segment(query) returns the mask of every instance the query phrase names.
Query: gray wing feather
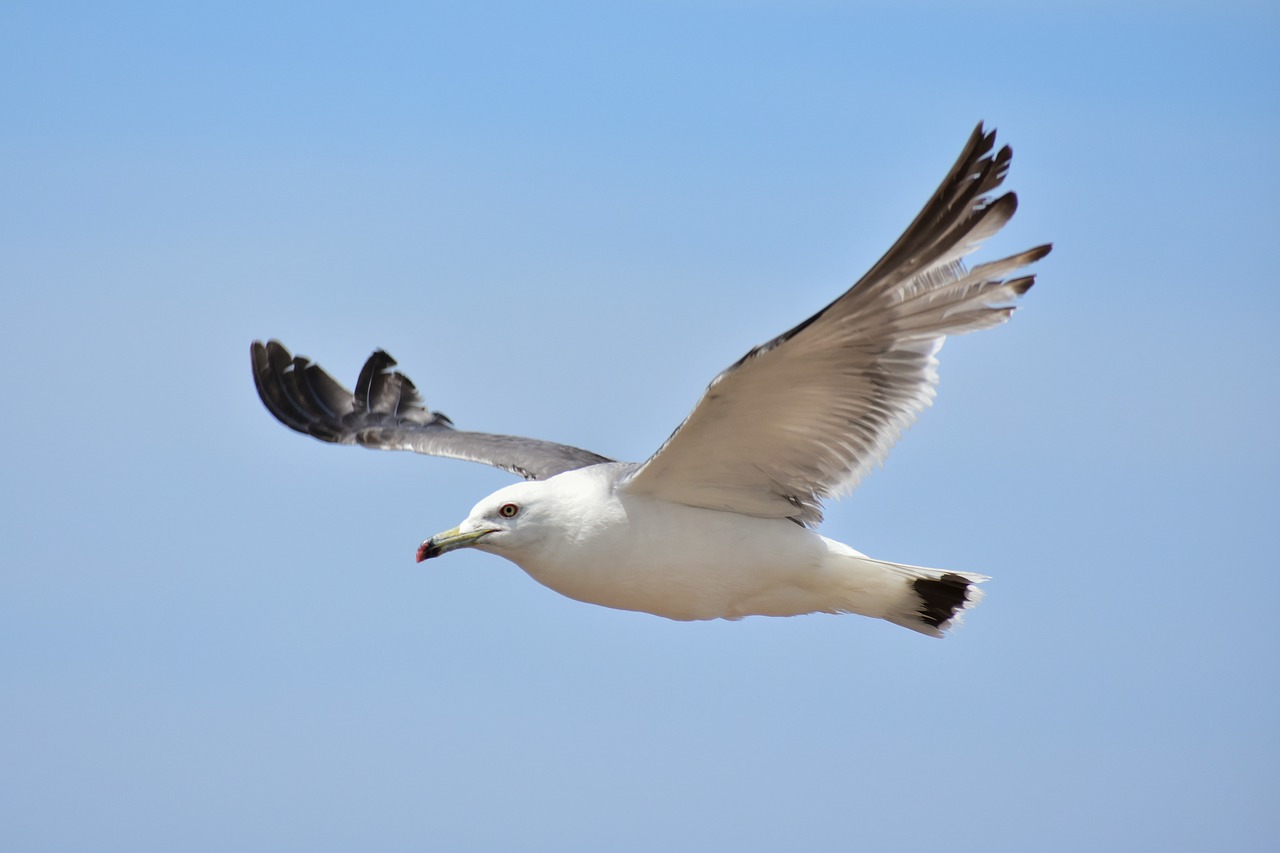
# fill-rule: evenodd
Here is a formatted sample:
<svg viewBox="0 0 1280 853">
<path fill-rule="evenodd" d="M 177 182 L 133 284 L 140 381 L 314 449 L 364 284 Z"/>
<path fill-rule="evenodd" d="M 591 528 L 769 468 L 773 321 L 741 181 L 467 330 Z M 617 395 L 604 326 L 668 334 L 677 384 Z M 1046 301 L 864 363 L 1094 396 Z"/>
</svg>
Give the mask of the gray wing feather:
<svg viewBox="0 0 1280 853">
<path fill-rule="evenodd" d="M 390 369 L 397 363 L 383 350 L 376 351 L 365 361 L 353 394 L 305 357 L 294 357 L 278 341 L 252 343 L 251 356 L 255 383 L 263 404 L 274 417 L 289 428 L 327 442 L 358 445 L 378 449 L 402 450 L 479 462 L 510 471 L 528 479 L 545 479 L 563 472 L 613 460 L 579 448 L 522 437 L 455 430 L 449 417 L 426 408 L 413 383 L 401 373 Z"/>
<path fill-rule="evenodd" d="M 967 270 L 960 260 L 1011 219 L 1018 202 L 1012 192 L 993 199 L 987 194 L 1000 187 L 1012 157 L 1007 146 L 992 154 L 996 135 L 979 124 L 950 172 L 917 217 L 883 257 L 855 285 L 811 318 L 752 350 L 713 381 L 690 415 L 624 486 L 629 490 L 681 503 L 766 517 L 789 517 L 809 525 L 821 522 L 821 500 L 851 490 L 869 469 L 884 458 L 901 433 L 932 400 L 937 380 L 935 355 L 946 336 L 996 325 L 1009 318 L 1013 301 L 1033 285 L 1033 276 L 1007 277 L 1049 253 L 1049 244 Z"/>
</svg>

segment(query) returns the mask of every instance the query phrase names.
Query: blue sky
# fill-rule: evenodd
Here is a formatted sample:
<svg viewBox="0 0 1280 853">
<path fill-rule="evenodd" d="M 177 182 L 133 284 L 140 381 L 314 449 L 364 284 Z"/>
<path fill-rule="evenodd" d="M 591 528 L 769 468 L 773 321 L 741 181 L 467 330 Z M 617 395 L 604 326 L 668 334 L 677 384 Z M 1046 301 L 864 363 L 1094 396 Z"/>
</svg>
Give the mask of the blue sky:
<svg viewBox="0 0 1280 853">
<path fill-rule="evenodd" d="M 1280 315 L 1275 276 L 1280 15 L 1271 4 L 882 4 L 719 2 L 146 5 L 8 2 L 0 11 L 0 350 L 10 389 L 3 429 L 0 598 L 0 847 L 16 850 L 950 849 L 959 851 L 1271 849 L 1280 836 L 1274 803 L 1278 705 L 1273 614 L 1280 408 L 1272 349 Z M 879 557 L 993 574 L 987 597 L 962 630 L 941 643 L 856 616 L 684 624 L 562 600 L 498 558 L 470 552 L 415 566 L 414 547 L 510 478 L 480 465 L 321 445 L 278 426 L 255 399 L 247 361 L 250 340 L 276 336 L 350 384 L 369 350 L 385 346 L 435 405 L 464 427 L 540 436 L 635 460 L 656 449 L 719 369 L 828 302 L 880 255 L 928 196 L 980 118 L 1012 145 L 1020 213 L 980 257 L 1055 241 L 1013 323 L 946 344 L 938 402 L 852 497 L 830 507 L 823 532 Z"/>
</svg>

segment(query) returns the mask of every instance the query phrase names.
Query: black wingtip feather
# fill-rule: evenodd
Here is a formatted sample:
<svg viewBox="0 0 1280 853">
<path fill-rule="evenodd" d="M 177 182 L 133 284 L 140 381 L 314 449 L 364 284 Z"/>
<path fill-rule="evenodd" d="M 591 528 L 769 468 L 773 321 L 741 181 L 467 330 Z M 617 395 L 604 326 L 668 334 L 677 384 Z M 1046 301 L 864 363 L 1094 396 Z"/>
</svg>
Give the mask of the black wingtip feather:
<svg viewBox="0 0 1280 853">
<path fill-rule="evenodd" d="M 1021 296 L 1031 289 L 1035 282 L 1035 275 L 1031 275 L 1009 281 L 1006 286 L 1013 290 L 1016 295 Z"/>
<path fill-rule="evenodd" d="M 271 414 L 282 423 L 298 432 L 308 433 L 308 423 L 304 413 L 291 398 L 282 375 L 292 361 L 288 353 L 276 341 L 270 341 L 265 345 L 255 341 L 251 349 L 251 354 L 255 383 L 260 399 Z"/>
<path fill-rule="evenodd" d="M 360 411 L 369 411 L 376 408 L 370 401 L 378 399 L 376 390 L 380 376 L 388 369 L 395 366 L 397 362 L 384 350 L 378 349 L 371 354 L 362 367 L 356 383 L 354 394 L 355 410 Z"/>
<path fill-rule="evenodd" d="M 327 416 L 336 419 L 340 419 L 351 412 L 352 402 L 352 395 L 326 372 L 313 362 L 307 366 L 302 374 L 302 379 L 313 399 L 322 406 Z"/>
<path fill-rule="evenodd" d="M 452 429 L 453 422 L 442 414 L 428 411 L 415 385 L 400 372 L 390 370 L 397 362 L 384 350 L 376 350 L 362 366 L 354 394 L 305 357 L 293 355 L 277 341 L 271 340 L 266 343 L 256 341 L 250 346 L 255 385 L 262 403 L 277 420 L 294 430 L 327 442 L 360 443 L 360 432 L 371 428 L 409 423 Z"/>
</svg>

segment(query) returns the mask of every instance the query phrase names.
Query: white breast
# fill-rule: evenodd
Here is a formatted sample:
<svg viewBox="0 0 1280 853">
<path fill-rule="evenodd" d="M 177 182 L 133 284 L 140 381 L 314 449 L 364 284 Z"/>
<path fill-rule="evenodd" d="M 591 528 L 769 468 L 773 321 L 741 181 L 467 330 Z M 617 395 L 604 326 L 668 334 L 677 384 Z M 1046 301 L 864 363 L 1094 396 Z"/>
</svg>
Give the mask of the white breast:
<svg viewBox="0 0 1280 853">
<path fill-rule="evenodd" d="M 830 552 L 830 541 L 786 519 L 762 519 L 601 490 L 589 495 L 580 493 L 571 512 L 565 514 L 565 529 L 531 552 L 508 555 L 537 581 L 568 597 L 613 608 L 642 611 L 680 620 L 734 618 L 754 613 L 788 615 L 821 609 L 813 587 Z"/>
</svg>

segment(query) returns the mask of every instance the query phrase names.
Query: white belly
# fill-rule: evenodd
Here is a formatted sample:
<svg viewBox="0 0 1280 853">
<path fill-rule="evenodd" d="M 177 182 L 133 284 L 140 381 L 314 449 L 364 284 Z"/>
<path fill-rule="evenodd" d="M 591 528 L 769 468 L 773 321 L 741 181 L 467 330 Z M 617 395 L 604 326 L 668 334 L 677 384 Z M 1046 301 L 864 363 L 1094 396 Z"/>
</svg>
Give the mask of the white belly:
<svg viewBox="0 0 1280 853">
<path fill-rule="evenodd" d="M 578 529 L 555 547 L 549 547 L 534 556 L 522 555 L 517 562 L 535 580 L 568 597 L 613 608 L 641 611 L 681 620 L 736 618 L 748 615 L 792 615 L 826 609 L 830 579 L 823 567 L 833 558 L 833 549 L 856 553 L 786 519 L 762 519 L 675 504 L 638 496 L 616 498 L 601 522 Z"/>
</svg>

